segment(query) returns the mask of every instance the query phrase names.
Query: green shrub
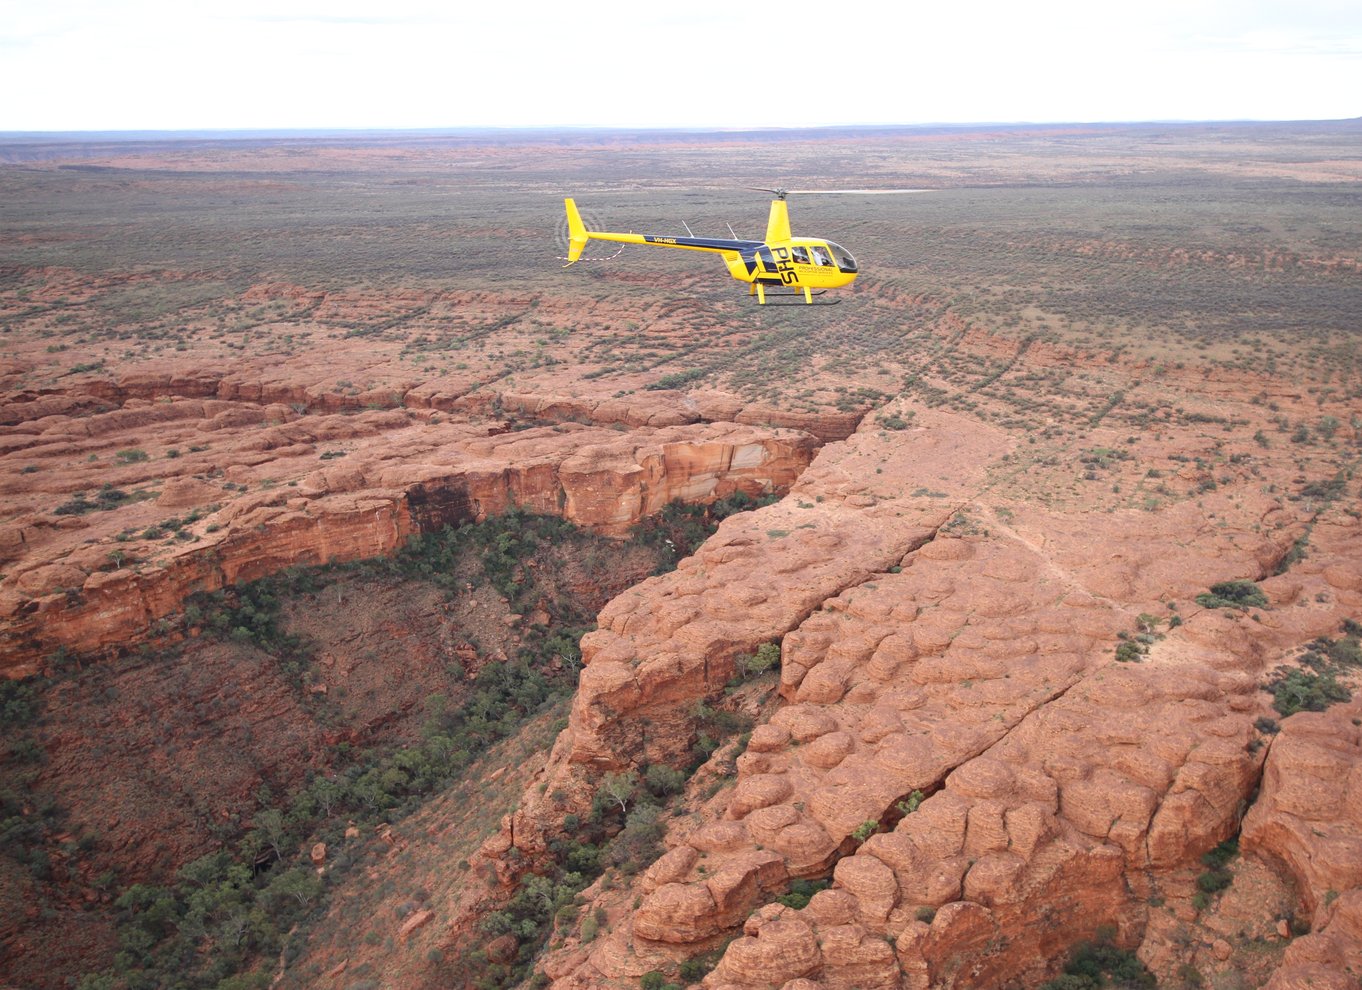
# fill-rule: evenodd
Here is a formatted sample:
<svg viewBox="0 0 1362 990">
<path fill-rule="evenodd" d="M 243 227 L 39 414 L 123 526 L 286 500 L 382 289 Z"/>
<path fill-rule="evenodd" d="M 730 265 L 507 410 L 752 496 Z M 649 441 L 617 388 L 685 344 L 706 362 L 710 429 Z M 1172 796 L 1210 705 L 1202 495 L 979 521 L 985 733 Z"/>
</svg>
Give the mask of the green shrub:
<svg viewBox="0 0 1362 990">
<path fill-rule="evenodd" d="M 681 980 L 687 985 L 698 983 L 715 968 L 722 957 L 725 946 L 692 958 L 685 961 L 681 964 L 679 974 Z"/>
<path fill-rule="evenodd" d="M 1331 670 L 1319 674 L 1284 667 L 1278 668 L 1277 675 L 1267 686 L 1273 696 L 1274 707 L 1282 717 L 1287 717 L 1300 711 L 1324 711 L 1333 703 L 1351 700 L 1351 691 L 1337 681 L 1335 673 Z"/>
<path fill-rule="evenodd" d="M 1245 610 L 1251 607 L 1264 608 L 1268 607 L 1268 599 L 1256 583 L 1246 580 L 1233 580 L 1212 585 L 1209 593 L 1203 593 L 1196 596 L 1196 602 L 1206 608 L 1230 608 Z"/>
<path fill-rule="evenodd" d="M 915 812 L 925 798 L 922 790 L 914 790 L 903 800 L 899 801 L 896 805 L 897 810 L 902 814 L 906 816 Z"/>
<path fill-rule="evenodd" d="M 1126 641 L 1121 643 L 1116 647 L 1115 656 L 1116 660 L 1122 662 L 1139 662 L 1142 658 L 1144 654 L 1140 644 L 1134 641 Z"/>
<path fill-rule="evenodd" d="M 777 898 L 778 903 L 798 910 L 806 907 L 814 894 L 828 888 L 829 884 L 827 880 L 812 881 L 803 879 L 797 879 L 792 882 L 788 893 Z"/>
<path fill-rule="evenodd" d="M 877 832 L 880 823 L 874 819 L 868 819 L 855 829 L 852 834 L 853 838 L 860 842 L 864 842 L 871 835 Z"/>
<path fill-rule="evenodd" d="M 1212 870 L 1201 874 L 1197 879 L 1197 888 L 1206 893 L 1216 893 L 1228 887 L 1232 882 L 1232 876 L 1228 871 L 1220 870 Z"/>
</svg>

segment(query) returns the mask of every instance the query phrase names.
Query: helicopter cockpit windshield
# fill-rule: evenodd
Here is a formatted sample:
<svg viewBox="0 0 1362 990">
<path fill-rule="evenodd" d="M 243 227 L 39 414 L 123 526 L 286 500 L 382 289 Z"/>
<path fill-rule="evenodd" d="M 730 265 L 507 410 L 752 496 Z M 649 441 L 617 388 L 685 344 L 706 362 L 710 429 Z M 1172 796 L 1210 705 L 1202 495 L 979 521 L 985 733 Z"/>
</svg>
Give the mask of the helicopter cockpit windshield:
<svg viewBox="0 0 1362 990">
<path fill-rule="evenodd" d="M 858 271 L 856 262 L 853 256 L 845 249 L 833 242 L 828 242 L 828 246 L 836 260 L 837 266 L 842 272 L 853 273 Z"/>
</svg>

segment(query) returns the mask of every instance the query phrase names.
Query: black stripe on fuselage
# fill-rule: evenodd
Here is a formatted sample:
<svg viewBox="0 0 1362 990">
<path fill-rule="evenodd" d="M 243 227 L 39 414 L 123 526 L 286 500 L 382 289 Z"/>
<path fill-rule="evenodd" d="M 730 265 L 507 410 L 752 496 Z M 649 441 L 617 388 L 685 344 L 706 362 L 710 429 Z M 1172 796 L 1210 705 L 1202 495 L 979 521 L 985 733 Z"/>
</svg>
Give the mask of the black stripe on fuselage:
<svg viewBox="0 0 1362 990">
<path fill-rule="evenodd" d="M 717 250 L 731 250 L 741 252 L 751 252 L 762 246 L 764 242 L 758 241 L 683 237 L 678 237 L 662 235 L 651 235 L 643 234 L 645 243 L 650 243 Z"/>
</svg>

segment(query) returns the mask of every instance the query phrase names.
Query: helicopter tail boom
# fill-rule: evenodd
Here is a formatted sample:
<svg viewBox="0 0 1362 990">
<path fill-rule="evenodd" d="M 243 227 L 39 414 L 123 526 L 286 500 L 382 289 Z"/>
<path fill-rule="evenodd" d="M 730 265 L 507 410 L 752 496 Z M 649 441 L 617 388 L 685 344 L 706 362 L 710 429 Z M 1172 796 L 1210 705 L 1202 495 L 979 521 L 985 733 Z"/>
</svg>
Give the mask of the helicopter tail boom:
<svg viewBox="0 0 1362 990">
<path fill-rule="evenodd" d="M 578 211 L 574 200 L 568 197 L 565 201 L 569 231 L 568 266 L 580 259 L 583 250 L 590 239 L 628 244 L 651 245 L 677 249 L 716 252 L 727 255 L 732 254 L 736 260 L 741 252 L 749 253 L 762 246 L 762 242 L 736 239 L 723 239 L 687 236 L 658 235 L 587 230 Z"/>
</svg>

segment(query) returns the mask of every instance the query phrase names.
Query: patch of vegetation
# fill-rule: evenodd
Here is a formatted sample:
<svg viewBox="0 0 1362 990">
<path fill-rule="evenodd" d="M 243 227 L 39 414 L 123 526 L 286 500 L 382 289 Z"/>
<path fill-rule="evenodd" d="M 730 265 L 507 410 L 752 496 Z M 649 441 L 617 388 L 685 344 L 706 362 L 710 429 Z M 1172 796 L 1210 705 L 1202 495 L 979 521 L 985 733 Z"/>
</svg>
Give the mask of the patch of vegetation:
<svg viewBox="0 0 1362 990">
<path fill-rule="evenodd" d="M 878 831 L 881 823 L 875 819 L 867 819 L 852 832 L 852 837 L 859 842 L 863 842 Z"/>
<path fill-rule="evenodd" d="M 705 377 L 709 373 L 703 368 L 694 368 L 685 371 L 672 373 L 664 376 L 655 382 L 648 384 L 645 388 L 649 390 L 664 390 L 680 388 L 689 383 Z"/>
<path fill-rule="evenodd" d="M 679 970 L 680 979 L 688 986 L 699 982 L 717 966 L 727 948 L 727 942 L 719 948 L 687 960 L 682 963 Z"/>
<path fill-rule="evenodd" d="M 1207 608 L 1230 608 L 1245 611 L 1250 607 L 1263 608 L 1268 607 L 1268 599 L 1256 583 L 1241 579 L 1214 584 L 1208 593 L 1203 593 L 1196 596 L 1196 603 Z"/>
<path fill-rule="evenodd" d="M 1062 975 L 1041 985 L 1041 990 L 1100 990 L 1104 988 L 1118 988 L 1122 990 L 1143 990 L 1157 986 L 1157 979 L 1131 951 L 1119 948 L 1114 943 L 1115 929 L 1105 926 L 1099 929 L 1094 940 L 1081 943 L 1072 950 Z"/>
<path fill-rule="evenodd" d="M 609 868 L 624 876 L 633 876 L 660 853 L 666 798 L 679 790 L 684 781 L 651 765 L 642 774 L 632 771 L 605 774 L 593 800 L 590 813 L 584 820 L 570 814 L 565 821 L 566 834 L 549 841 L 549 857 L 520 879 L 515 893 L 503 908 L 485 917 L 480 932 L 489 941 L 509 934 L 517 941 L 513 958 L 500 963 L 490 960 L 486 945 L 466 953 L 450 973 L 453 979 L 488 990 L 516 987 L 529 977 L 533 964 L 555 931 L 563 934 L 577 926 L 580 909 L 575 896 Z M 599 910 L 580 919 L 579 935 L 584 943 L 594 940 L 605 921 L 604 912 Z M 666 986 L 666 977 L 660 971 L 644 978 L 649 985 Z M 655 784 L 665 782 L 660 795 Z"/>
<path fill-rule="evenodd" d="M 636 524 L 631 533 L 633 539 L 644 544 L 662 549 L 667 557 L 659 566 L 659 572 L 672 569 L 678 561 L 694 553 L 696 549 L 716 531 L 719 523 L 729 516 L 770 505 L 779 500 L 779 496 L 773 493 L 753 498 L 740 491 L 707 505 L 686 504 L 678 501 L 670 503 L 659 513 Z"/>
<path fill-rule="evenodd" d="M 1164 638 L 1164 634 L 1157 631 L 1163 620 L 1156 616 L 1142 612 L 1136 619 L 1136 632 L 1132 634 L 1124 631 L 1118 633 L 1119 642 L 1115 650 L 1115 660 L 1122 662 L 1140 662 L 1155 642 Z"/>
<path fill-rule="evenodd" d="M 1308 551 L 1311 531 L 1308 526 L 1306 531 L 1293 542 L 1291 546 L 1279 561 L 1274 570 L 1274 575 L 1283 575 L 1293 566 L 1306 558 Z"/>
<path fill-rule="evenodd" d="M 1351 700 L 1351 690 L 1337 682 L 1336 676 L 1332 671 L 1322 674 L 1316 674 L 1298 669 L 1278 668 L 1277 675 L 1266 686 L 1273 696 L 1273 706 L 1284 718 L 1301 711 L 1325 711 L 1331 704 Z"/>
<path fill-rule="evenodd" d="M 1304 485 L 1299 493 L 1301 498 L 1312 499 L 1331 503 L 1346 494 L 1346 479 L 1342 473 L 1331 479 L 1311 482 Z"/>
<path fill-rule="evenodd" d="M 702 700 L 696 703 L 694 713 L 697 729 L 697 739 L 691 751 L 692 760 L 688 770 L 692 772 L 702 764 L 730 738 L 751 732 L 753 721 L 746 715 L 713 705 L 707 704 Z"/>
<path fill-rule="evenodd" d="M 914 414 L 910 411 L 907 419 L 896 414 L 887 416 L 882 415 L 879 419 L 879 423 L 883 428 L 896 431 L 901 431 L 907 429 Z"/>
<path fill-rule="evenodd" d="M 71 499 L 59 505 L 51 511 L 56 515 L 81 515 L 96 511 L 109 511 L 129 502 L 141 500 L 109 484 L 105 484 L 95 494 L 92 500 L 86 497 L 84 493 L 78 493 Z"/>
<path fill-rule="evenodd" d="M 778 903 L 797 910 L 802 909 L 807 906 L 815 893 L 827 889 L 831 885 L 829 880 L 816 880 L 796 879 L 791 884 L 789 892 L 777 898 Z"/>
<path fill-rule="evenodd" d="M 1209 869 L 1198 876 L 1196 883 L 1199 892 L 1193 897 L 1193 906 L 1199 911 L 1208 906 L 1212 895 L 1224 890 L 1232 883 L 1233 876 L 1226 867 L 1238 854 L 1238 838 L 1232 838 L 1223 842 L 1201 856 L 1201 863 Z"/>
<path fill-rule="evenodd" d="M 32 679 L 22 681 L 5 679 L 0 681 L 0 724 L 9 730 L 26 726 L 34 721 L 41 710 L 42 695 L 38 685 Z"/>
<path fill-rule="evenodd" d="M 182 621 L 189 627 L 198 627 L 220 639 L 252 646 L 272 655 L 280 661 L 284 673 L 297 683 L 312 658 L 313 644 L 304 638 L 286 631 L 282 624 L 282 608 L 286 597 L 318 591 L 329 583 L 330 577 L 326 568 L 295 568 L 243 585 L 237 585 L 215 592 L 197 594 L 186 600 Z"/>
<path fill-rule="evenodd" d="M 1322 637 L 1311 642 L 1300 658 L 1304 668 L 1281 666 L 1274 671 L 1274 675 L 1263 687 L 1273 694 L 1273 705 L 1280 716 L 1286 717 L 1301 711 L 1324 711 L 1332 704 L 1351 700 L 1351 689 L 1338 681 L 1339 675 L 1362 666 L 1362 627 L 1348 619 L 1342 627 L 1345 635 L 1337 639 Z"/>
</svg>

